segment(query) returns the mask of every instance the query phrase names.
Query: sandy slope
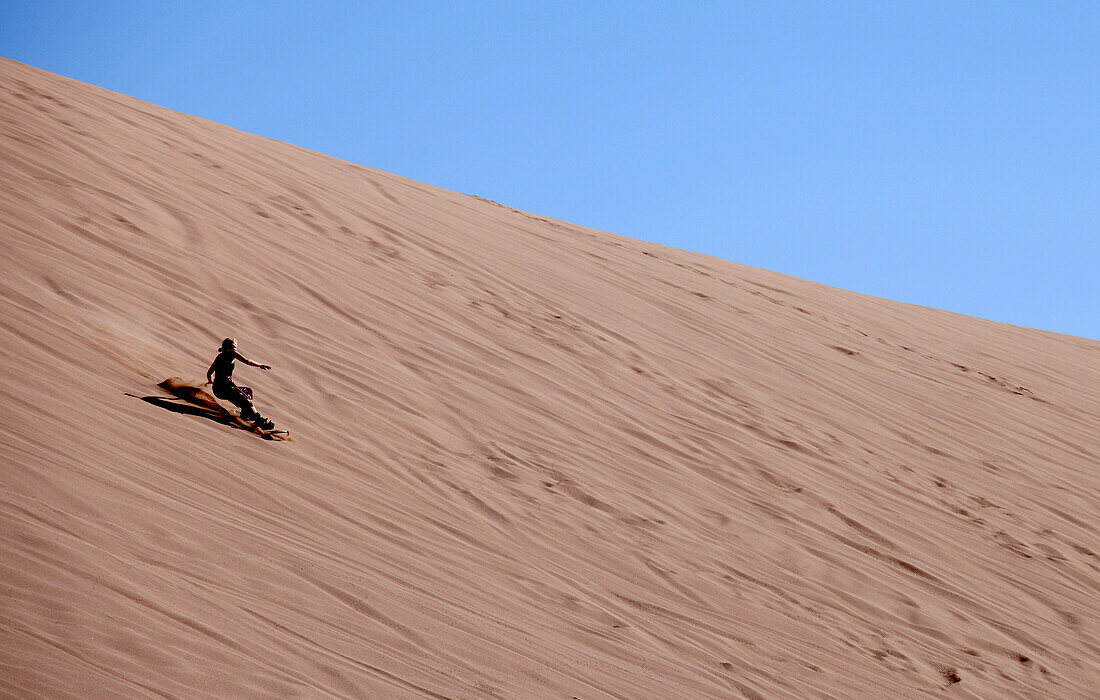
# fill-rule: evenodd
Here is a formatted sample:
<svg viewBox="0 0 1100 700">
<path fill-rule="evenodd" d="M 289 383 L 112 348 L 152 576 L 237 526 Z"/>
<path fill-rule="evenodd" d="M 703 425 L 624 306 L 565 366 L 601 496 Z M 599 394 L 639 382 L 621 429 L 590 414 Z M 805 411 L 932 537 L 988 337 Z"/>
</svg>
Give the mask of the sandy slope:
<svg viewBox="0 0 1100 700">
<path fill-rule="evenodd" d="M 1100 343 L 888 302 L 539 217 L 243 133 L 3 60 L 0 86 L 0 695 L 18 697 L 785 697 L 1094 697 L 1100 677 L 1100 477 Z M 273 371 L 238 368 L 238 380 L 255 388 L 259 409 L 293 431 L 294 441 L 277 442 L 136 398 L 160 394 L 155 383 L 174 374 L 199 382 L 225 334 Z"/>
</svg>

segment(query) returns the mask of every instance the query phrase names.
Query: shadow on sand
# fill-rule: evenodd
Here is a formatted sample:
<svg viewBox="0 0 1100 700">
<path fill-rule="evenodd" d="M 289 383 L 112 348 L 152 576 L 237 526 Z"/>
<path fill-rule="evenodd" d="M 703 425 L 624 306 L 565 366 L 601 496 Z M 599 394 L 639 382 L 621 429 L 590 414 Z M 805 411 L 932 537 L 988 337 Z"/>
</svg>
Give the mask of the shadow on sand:
<svg viewBox="0 0 1100 700">
<path fill-rule="evenodd" d="M 225 426 L 253 433 L 267 440 L 288 440 L 288 433 L 282 430 L 268 431 L 262 430 L 232 414 L 220 404 L 203 388 L 187 384 L 179 378 L 173 377 L 157 385 L 170 394 L 171 398 L 160 396 L 138 396 L 127 392 L 126 395 L 172 412 L 204 418 Z"/>
<path fill-rule="evenodd" d="M 231 416 L 219 414 L 202 407 L 186 403 L 179 399 L 156 396 L 139 396 L 126 392 L 126 396 L 139 399 L 155 406 L 177 413 L 202 417 L 220 424 L 242 430 L 247 429 L 237 424 Z"/>
</svg>

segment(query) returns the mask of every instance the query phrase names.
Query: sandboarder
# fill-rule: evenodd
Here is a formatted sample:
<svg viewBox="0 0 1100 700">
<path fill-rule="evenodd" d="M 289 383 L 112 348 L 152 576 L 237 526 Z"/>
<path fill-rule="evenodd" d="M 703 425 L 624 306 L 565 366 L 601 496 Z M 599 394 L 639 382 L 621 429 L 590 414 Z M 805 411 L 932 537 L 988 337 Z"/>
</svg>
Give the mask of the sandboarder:
<svg viewBox="0 0 1100 700">
<path fill-rule="evenodd" d="M 219 353 L 210 366 L 207 372 L 207 384 L 213 384 L 213 392 L 216 397 L 229 401 L 240 409 L 240 416 L 243 420 L 252 421 L 259 429 L 268 430 L 273 429 L 273 422 L 259 414 L 253 406 L 251 388 L 237 386 L 232 380 L 235 360 L 241 360 L 244 364 L 265 370 L 269 370 L 271 366 L 251 361 L 238 353 L 236 339 L 227 338 L 222 341 Z"/>
</svg>

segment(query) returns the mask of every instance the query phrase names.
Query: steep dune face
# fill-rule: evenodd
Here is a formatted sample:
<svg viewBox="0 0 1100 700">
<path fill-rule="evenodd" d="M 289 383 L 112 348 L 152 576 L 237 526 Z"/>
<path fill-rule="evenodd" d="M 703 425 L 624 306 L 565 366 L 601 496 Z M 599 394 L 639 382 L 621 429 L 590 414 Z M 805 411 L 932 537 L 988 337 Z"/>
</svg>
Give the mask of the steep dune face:
<svg viewBox="0 0 1100 700">
<path fill-rule="evenodd" d="M 668 697 L 912 696 L 947 691 L 961 697 L 1088 696 L 1100 678 L 1100 478 L 1100 343 L 884 301 L 548 219 L 364 168 L 5 61 L 0 76 L 0 694 L 13 696 Z M 295 438 L 278 444 L 220 422 L 141 400 L 172 374 L 200 384 L 222 336 L 272 371 L 238 367 L 237 380 L 256 389 L 257 407 Z"/>
</svg>

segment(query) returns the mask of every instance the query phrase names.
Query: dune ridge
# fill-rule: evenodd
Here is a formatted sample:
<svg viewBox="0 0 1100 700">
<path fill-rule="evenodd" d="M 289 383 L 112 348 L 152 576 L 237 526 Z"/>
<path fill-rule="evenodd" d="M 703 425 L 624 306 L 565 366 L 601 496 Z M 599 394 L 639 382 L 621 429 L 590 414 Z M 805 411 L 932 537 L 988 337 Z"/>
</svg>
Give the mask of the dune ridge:
<svg viewBox="0 0 1100 700">
<path fill-rule="evenodd" d="M 1100 519 L 1100 343 L 878 299 L 594 230 L 433 187 L 223 126 L 0 59 L 0 464 L 0 694 L 12 697 L 617 697 L 1089 697 L 1100 679 L 1100 567 L 1095 550 Z M 170 375 L 199 386 L 222 337 L 229 335 L 271 372 L 240 367 L 238 380 L 255 388 L 257 407 L 296 438 L 279 443 L 139 399 Z"/>
</svg>

